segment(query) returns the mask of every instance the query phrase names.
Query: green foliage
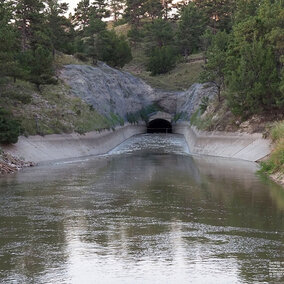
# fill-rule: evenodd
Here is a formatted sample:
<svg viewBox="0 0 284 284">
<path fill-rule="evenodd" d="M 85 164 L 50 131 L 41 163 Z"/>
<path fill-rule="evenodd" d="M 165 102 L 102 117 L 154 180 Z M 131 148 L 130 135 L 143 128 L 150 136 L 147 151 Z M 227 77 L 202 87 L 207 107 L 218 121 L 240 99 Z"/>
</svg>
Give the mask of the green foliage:
<svg viewBox="0 0 284 284">
<path fill-rule="evenodd" d="M 21 133 L 21 129 L 20 124 L 17 120 L 14 119 L 11 113 L 6 110 L 2 108 L 0 108 L 0 143 L 6 144 L 15 143 L 18 141 L 18 137 Z"/>
<path fill-rule="evenodd" d="M 112 112 L 110 113 L 110 117 L 108 118 L 111 123 L 111 126 L 115 126 L 118 125 L 123 126 L 124 124 L 124 119 L 119 115 Z"/>
<path fill-rule="evenodd" d="M 186 120 L 187 118 L 187 117 L 186 113 L 182 112 L 178 113 L 176 113 L 173 118 L 173 122 L 176 122 L 180 120 Z"/>
<path fill-rule="evenodd" d="M 228 31 L 231 29 L 232 25 L 232 19 L 234 16 L 235 9 L 236 5 L 240 0 L 214 0 L 216 1 L 208 0 L 195 0 L 196 5 L 199 9 L 203 11 L 206 16 L 210 29 L 216 32 L 217 30 L 222 31 Z M 247 1 L 245 0 L 243 1 L 250 2 L 254 2 L 255 0 L 251 1 L 251 0 Z"/>
<path fill-rule="evenodd" d="M 211 130 L 212 120 L 212 115 L 205 116 L 207 117 L 203 119 L 201 116 L 202 114 L 202 110 L 199 108 L 191 115 L 190 120 L 191 125 L 193 125 L 197 127 L 198 129 L 205 130 Z"/>
<path fill-rule="evenodd" d="M 161 17 L 163 12 L 163 7 L 161 1 L 157 0 L 146 0 L 144 6 L 145 11 L 147 14 L 151 18 L 152 22 L 153 20 Z"/>
<path fill-rule="evenodd" d="M 181 12 L 179 26 L 178 24 L 177 38 L 180 50 L 183 55 L 186 56 L 190 55 L 193 51 L 197 51 L 201 44 L 200 34 L 201 36 L 205 30 L 206 20 L 201 10 L 199 10 L 194 2 L 190 2 L 188 5 L 183 8 Z"/>
<path fill-rule="evenodd" d="M 276 142 L 282 139 L 284 139 L 284 121 L 279 122 L 275 123 L 274 127 L 271 129 L 270 136 L 274 142 Z"/>
<path fill-rule="evenodd" d="M 171 24 L 165 20 L 160 18 L 155 20 L 154 20 L 150 23 L 146 25 L 145 26 L 145 30 L 146 40 L 151 44 L 150 48 L 156 47 L 160 47 L 168 45 L 173 42 L 174 32 L 173 34 L 173 29 Z"/>
<path fill-rule="evenodd" d="M 166 73 L 174 68 L 176 64 L 177 58 L 176 53 L 173 47 L 169 46 L 163 46 L 160 48 L 156 48 L 153 50 L 149 59 L 148 66 L 148 71 L 151 71 L 152 76 L 153 75 Z"/>
<path fill-rule="evenodd" d="M 211 38 L 209 39 L 209 35 L 207 32 L 207 39 L 210 40 L 212 44 L 208 48 L 206 54 L 207 59 L 207 63 L 204 68 L 203 72 L 200 75 L 200 79 L 202 82 L 206 82 L 210 81 L 215 83 L 219 91 L 217 96 L 220 96 L 220 92 L 224 85 L 226 66 L 227 51 L 229 39 L 228 33 L 224 32 L 218 32 L 214 37 L 211 33 Z"/>
<path fill-rule="evenodd" d="M 137 44 L 137 42 L 141 41 L 144 36 L 143 32 L 141 31 L 142 30 L 135 27 L 132 27 L 128 32 L 128 34 L 127 35 L 131 42 L 134 42 L 132 43 Z"/>
<path fill-rule="evenodd" d="M 202 97 L 201 102 L 199 107 L 202 113 L 204 113 L 206 110 L 209 104 L 209 97 L 205 96 L 206 97 Z"/>
<path fill-rule="evenodd" d="M 114 67 L 122 67 L 132 59 L 131 50 L 127 42 L 123 36 L 117 36 L 114 31 L 104 31 L 99 34 L 97 41 L 96 46 L 98 57 L 99 60 L 101 60 Z"/>
<path fill-rule="evenodd" d="M 68 4 L 64 2 L 60 4 L 59 0 L 47 0 L 47 9 L 46 13 L 47 21 L 47 27 L 49 30 L 49 36 L 51 40 L 53 50 L 60 51 L 71 55 L 74 51 L 75 46 L 74 43 L 75 35 L 75 31 L 72 24 L 69 19 L 64 16 L 68 9 Z"/>
<path fill-rule="evenodd" d="M 211 43 L 208 48 L 204 48 L 206 51 L 207 62 L 201 75 L 201 81 L 211 81 L 215 83 L 219 90 L 219 94 L 222 89 L 226 89 L 228 103 L 230 108 L 234 114 L 239 115 L 245 118 L 253 114 L 260 113 L 264 111 L 279 110 L 284 107 L 284 96 L 283 56 L 284 32 L 283 23 L 284 17 L 282 4 L 280 0 L 274 1 L 266 0 L 257 4 L 253 3 L 240 1 L 237 6 L 236 19 L 234 23 L 232 32 L 228 34 L 225 32 L 218 32 L 210 37 L 208 34 L 204 36 L 207 43 Z"/>
<path fill-rule="evenodd" d="M 274 150 L 273 150 L 271 154 L 267 160 L 261 163 L 261 171 L 266 173 L 271 174 L 278 172 L 284 174 L 284 121 L 276 123 L 276 124 L 272 129 L 270 134 L 275 144 Z"/>
<path fill-rule="evenodd" d="M 1 97 L 3 98 L 7 98 L 15 102 L 16 103 L 18 102 L 23 104 L 27 104 L 31 103 L 32 99 L 32 98 L 31 94 L 27 93 L 21 92 L 21 90 L 6 90 L 1 92 Z"/>
<path fill-rule="evenodd" d="M 229 105 L 234 113 L 245 117 L 254 113 L 257 113 L 277 107 L 276 102 L 276 97 L 280 95 L 278 89 L 279 81 L 275 62 L 275 58 L 273 54 L 272 49 L 266 46 L 261 42 L 254 41 L 253 43 L 247 43 L 240 49 L 240 58 L 235 58 L 236 62 L 233 62 L 233 65 L 238 67 L 230 71 L 227 77 L 228 85 L 229 89 L 228 98 Z"/>
</svg>

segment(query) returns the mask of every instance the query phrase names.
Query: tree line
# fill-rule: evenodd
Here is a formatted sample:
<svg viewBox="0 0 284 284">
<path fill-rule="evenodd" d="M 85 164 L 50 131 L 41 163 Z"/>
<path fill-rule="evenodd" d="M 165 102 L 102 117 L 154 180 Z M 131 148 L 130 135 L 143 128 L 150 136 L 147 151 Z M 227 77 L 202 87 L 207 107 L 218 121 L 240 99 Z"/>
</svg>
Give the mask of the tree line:
<svg viewBox="0 0 284 284">
<path fill-rule="evenodd" d="M 132 59 L 131 47 L 143 42 L 148 58 L 147 66 L 152 75 L 165 73 L 175 67 L 177 60 L 185 60 L 191 53 L 203 51 L 205 60 L 204 71 L 201 75 L 201 80 L 214 82 L 219 89 L 219 99 L 224 93 L 232 111 L 245 116 L 262 111 L 282 109 L 284 105 L 283 55 L 284 45 L 284 17 L 283 0 L 210 0 L 180 1 L 174 4 L 172 0 L 81 0 L 73 13 L 66 16 L 69 4 L 56 0 L 0 0 L 0 77 L 7 76 L 31 81 L 37 85 L 56 83 L 55 71 L 53 63 L 56 52 L 72 54 L 83 60 L 90 61 L 95 64 L 99 59 L 115 67 L 122 67 Z M 130 27 L 127 37 L 118 35 L 106 26 L 109 19 L 114 27 L 127 23 Z"/>
</svg>

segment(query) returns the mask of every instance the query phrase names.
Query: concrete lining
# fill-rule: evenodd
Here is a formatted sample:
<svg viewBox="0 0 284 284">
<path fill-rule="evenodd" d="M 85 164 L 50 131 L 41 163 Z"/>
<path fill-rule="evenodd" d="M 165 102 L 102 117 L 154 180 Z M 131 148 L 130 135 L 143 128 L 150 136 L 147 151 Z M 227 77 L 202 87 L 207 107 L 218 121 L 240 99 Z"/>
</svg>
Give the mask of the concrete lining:
<svg viewBox="0 0 284 284">
<path fill-rule="evenodd" d="M 117 127 L 115 131 L 109 130 L 105 130 L 101 132 L 97 132 L 95 131 L 86 133 L 84 136 L 76 133 L 68 134 L 57 134 L 42 136 L 33 136 L 25 137 L 23 136 L 19 137 L 19 141 L 15 144 L 7 146 L 1 146 L 4 150 L 15 156 L 23 158 L 27 161 L 31 161 L 37 163 L 70 158 L 74 158 L 91 155 L 97 155 L 106 153 L 133 135 L 142 133 L 146 133 L 146 125 L 134 125 L 126 124 L 125 126 Z"/>
<path fill-rule="evenodd" d="M 173 126 L 173 133 L 183 134 L 188 144 L 190 152 L 193 154 L 198 154 L 214 156 L 234 158 L 243 160 L 252 161 L 257 161 L 261 159 L 270 154 L 271 150 L 271 142 L 267 139 L 263 139 L 261 133 L 250 134 L 246 133 L 240 133 L 220 132 L 216 131 L 212 132 L 201 131 L 191 126 L 187 123 L 180 123 Z"/>
</svg>

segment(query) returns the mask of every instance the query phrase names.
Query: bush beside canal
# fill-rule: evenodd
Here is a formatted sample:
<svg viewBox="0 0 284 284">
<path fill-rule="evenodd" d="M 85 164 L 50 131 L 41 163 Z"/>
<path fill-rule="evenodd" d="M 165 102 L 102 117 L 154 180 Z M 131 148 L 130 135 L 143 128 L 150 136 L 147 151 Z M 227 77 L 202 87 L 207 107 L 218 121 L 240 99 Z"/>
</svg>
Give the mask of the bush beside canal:
<svg viewBox="0 0 284 284">
<path fill-rule="evenodd" d="M 280 121 L 282 122 L 277 122 L 273 127 L 270 132 L 270 136 L 274 144 L 273 150 L 271 154 L 267 160 L 262 162 L 261 165 L 261 171 L 266 173 L 270 175 L 274 180 L 279 182 L 283 184 L 284 186 L 284 121 Z"/>
</svg>

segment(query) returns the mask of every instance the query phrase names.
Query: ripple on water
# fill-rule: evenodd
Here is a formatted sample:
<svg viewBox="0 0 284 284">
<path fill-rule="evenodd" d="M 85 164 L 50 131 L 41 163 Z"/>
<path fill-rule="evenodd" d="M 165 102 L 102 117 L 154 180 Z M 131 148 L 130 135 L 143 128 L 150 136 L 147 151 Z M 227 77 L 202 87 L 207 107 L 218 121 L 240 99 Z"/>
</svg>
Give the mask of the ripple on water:
<svg viewBox="0 0 284 284">
<path fill-rule="evenodd" d="M 128 154 L 132 154 L 140 152 L 155 153 L 164 154 L 169 153 L 182 155 L 189 154 L 189 150 L 185 139 L 183 135 L 175 134 L 140 134 L 132 137 L 127 140 L 108 153 L 110 155 Z"/>
</svg>

